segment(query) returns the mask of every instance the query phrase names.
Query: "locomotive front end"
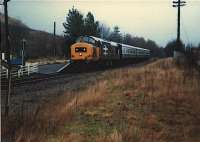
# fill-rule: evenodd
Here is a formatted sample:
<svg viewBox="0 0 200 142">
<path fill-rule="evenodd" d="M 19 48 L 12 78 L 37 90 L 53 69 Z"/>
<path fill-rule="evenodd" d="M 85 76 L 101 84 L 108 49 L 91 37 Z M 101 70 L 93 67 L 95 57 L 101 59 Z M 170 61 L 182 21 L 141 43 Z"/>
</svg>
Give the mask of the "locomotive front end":
<svg viewBox="0 0 200 142">
<path fill-rule="evenodd" d="M 71 60 L 76 61 L 88 61 L 92 60 L 92 56 L 93 50 L 92 45 L 87 43 L 79 42 L 80 43 L 76 43 L 71 46 Z"/>
</svg>

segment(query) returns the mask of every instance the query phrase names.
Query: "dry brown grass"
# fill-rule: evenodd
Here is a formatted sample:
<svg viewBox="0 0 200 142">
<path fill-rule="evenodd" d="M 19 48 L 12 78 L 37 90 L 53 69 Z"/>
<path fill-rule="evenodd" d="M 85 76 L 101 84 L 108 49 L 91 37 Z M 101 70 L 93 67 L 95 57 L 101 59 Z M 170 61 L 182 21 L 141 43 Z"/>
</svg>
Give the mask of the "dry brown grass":
<svg viewBox="0 0 200 142">
<path fill-rule="evenodd" d="M 102 75 L 102 79 L 92 86 L 75 93 L 71 92 L 67 92 L 66 95 L 62 96 L 52 103 L 46 105 L 45 109 L 39 110 L 36 116 L 22 126 L 16 135 L 16 142 L 40 141 L 43 142 L 47 141 L 52 142 L 80 142 L 85 141 L 94 142 L 92 141 L 101 142 L 169 142 L 195 142 L 200 141 L 200 86 L 200 82 L 199 73 L 192 69 L 187 69 L 182 66 L 177 66 L 172 59 L 162 59 L 140 68 L 125 68 L 107 71 Z"/>
<path fill-rule="evenodd" d="M 16 142 L 38 141 L 46 141 L 48 138 L 48 136 L 44 134 L 51 134 L 58 133 L 55 131 L 58 131 L 60 126 L 67 121 L 71 121 L 73 118 L 73 114 L 77 112 L 80 107 L 83 107 L 96 105 L 102 101 L 105 94 L 104 90 L 106 90 L 106 81 L 102 81 L 104 82 L 100 82 L 77 95 L 78 94 L 68 93 L 66 94 L 51 104 L 47 104 L 43 110 L 39 110 L 38 115 L 34 117 L 25 123 L 22 128 L 18 131 L 16 135 L 17 137 Z M 70 100 L 65 98 L 67 96 L 76 96 L 71 99 Z M 100 89 L 105 89 L 103 90 L 98 90 Z"/>
</svg>

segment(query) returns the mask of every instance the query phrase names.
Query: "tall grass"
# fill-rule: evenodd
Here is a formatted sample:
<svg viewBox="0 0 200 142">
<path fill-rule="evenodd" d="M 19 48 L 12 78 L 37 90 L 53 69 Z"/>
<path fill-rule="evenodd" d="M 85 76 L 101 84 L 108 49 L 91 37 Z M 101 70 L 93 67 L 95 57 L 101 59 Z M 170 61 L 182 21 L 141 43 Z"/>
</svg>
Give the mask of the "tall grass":
<svg viewBox="0 0 200 142">
<path fill-rule="evenodd" d="M 85 91 L 75 95 L 76 94 L 70 94 L 68 93 L 61 97 L 51 104 L 46 105 L 44 109 L 40 110 L 38 110 L 37 116 L 32 118 L 25 122 L 24 123 L 20 130 L 18 130 L 17 135 L 16 142 L 27 141 L 46 141 L 46 140 L 48 136 L 47 135 L 55 134 L 59 130 L 59 126 L 60 126 L 64 125 L 65 121 L 71 121 L 73 118 L 73 114 L 77 112 L 79 108 L 83 107 L 92 106 L 96 105 L 102 101 L 104 96 L 105 96 L 106 85 L 106 81 L 105 81 L 98 83 Z M 70 101 L 65 99 L 66 96 L 75 96 Z"/>
</svg>

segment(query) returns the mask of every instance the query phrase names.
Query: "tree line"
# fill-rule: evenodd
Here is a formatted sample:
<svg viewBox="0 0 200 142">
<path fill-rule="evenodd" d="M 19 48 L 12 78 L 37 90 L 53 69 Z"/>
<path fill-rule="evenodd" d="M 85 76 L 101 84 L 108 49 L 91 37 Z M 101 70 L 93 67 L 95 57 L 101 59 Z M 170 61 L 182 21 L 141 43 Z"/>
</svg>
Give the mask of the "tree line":
<svg viewBox="0 0 200 142">
<path fill-rule="evenodd" d="M 175 48 L 177 43 L 176 40 L 171 40 L 173 41 L 168 42 L 164 49 L 165 53 L 165 56 L 168 57 L 172 57 L 173 55 L 174 48 Z M 185 51 L 187 51 L 191 49 L 192 48 L 200 48 L 200 43 L 196 46 L 195 46 L 191 44 L 187 44 L 186 46 L 183 42 L 184 41 L 181 41 L 181 45 Z"/>
</svg>

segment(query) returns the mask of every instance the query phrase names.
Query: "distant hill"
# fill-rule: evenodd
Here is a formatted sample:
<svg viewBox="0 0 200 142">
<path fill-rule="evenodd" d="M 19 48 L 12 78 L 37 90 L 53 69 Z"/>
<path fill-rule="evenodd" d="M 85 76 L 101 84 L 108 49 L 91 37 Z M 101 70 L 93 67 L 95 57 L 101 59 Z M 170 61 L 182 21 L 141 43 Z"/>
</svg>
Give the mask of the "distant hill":
<svg viewBox="0 0 200 142">
<path fill-rule="evenodd" d="M 64 38 L 61 36 L 56 36 L 55 43 L 54 40 L 53 34 L 42 31 L 36 30 L 30 28 L 21 21 L 17 19 L 10 17 L 9 18 L 9 22 L 8 20 L 9 26 L 10 39 L 10 43 L 12 50 L 12 54 L 16 56 L 20 56 L 20 50 L 22 46 L 22 42 L 21 42 L 23 38 L 26 39 L 27 43 L 26 44 L 26 50 L 25 48 L 26 56 L 29 58 L 38 58 L 45 57 L 54 56 L 54 51 L 56 48 L 56 55 L 59 56 L 63 56 L 64 54 L 64 46 L 65 48 L 64 42 Z M 4 16 L 1 12 L 0 14 L 1 30 L 1 35 L 2 41 L 1 43 L 2 51 L 5 52 L 5 27 Z"/>
<path fill-rule="evenodd" d="M 20 20 L 10 17 L 9 18 L 9 22 L 8 20 L 9 25 L 17 26 L 24 27 L 28 28 L 28 26 L 27 26 L 20 21 Z M 5 23 L 4 16 L 1 12 L 0 14 L 0 21 L 4 24 Z"/>
</svg>

